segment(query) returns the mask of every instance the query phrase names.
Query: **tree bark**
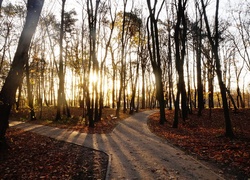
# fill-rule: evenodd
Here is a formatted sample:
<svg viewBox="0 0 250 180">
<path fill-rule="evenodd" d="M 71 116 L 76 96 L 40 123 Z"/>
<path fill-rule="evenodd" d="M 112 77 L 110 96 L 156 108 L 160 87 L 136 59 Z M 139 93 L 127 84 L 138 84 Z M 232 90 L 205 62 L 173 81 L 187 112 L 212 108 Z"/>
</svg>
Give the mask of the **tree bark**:
<svg viewBox="0 0 250 180">
<path fill-rule="evenodd" d="M 67 0 L 62 0 L 62 5 L 61 18 L 60 35 L 60 53 L 59 66 L 59 70 L 58 74 L 59 78 L 59 85 L 57 101 L 57 111 L 55 120 L 57 121 L 61 119 L 61 109 L 63 101 L 62 99 L 63 97 L 64 82 L 63 67 L 63 59 L 62 55 L 63 47 L 63 35 L 64 13 L 65 1 Z"/>
<path fill-rule="evenodd" d="M 28 57 L 29 56 L 25 57 L 26 65 L 25 70 L 26 68 L 26 73 L 27 85 L 28 101 L 28 103 L 30 111 L 30 120 L 36 120 L 35 111 L 34 112 L 33 97 L 31 87 L 30 78 L 29 65 L 28 61 Z"/>
<path fill-rule="evenodd" d="M 198 102 L 198 116 L 201 116 L 202 112 L 202 111 L 204 108 L 204 102 L 203 91 L 203 87 L 201 73 L 201 53 L 202 39 L 201 35 L 202 23 L 202 19 L 200 19 L 200 27 L 197 26 L 196 31 L 197 29 L 196 36 L 197 34 L 196 41 L 196 50 L 197 72 L 197 80 Z"/>
<path fill-rule="evenodd" d="M 97 59 L 96 52 L 96 30 L 97 16 L 100 0 L 96 0 L 95 9 L 93 4 L 93 0 L 88 0 L 87 3 L 88 22 L 89 24 L 89 46 L 90 50 L 89 59 L 89 73 L 91 72 L 91 68 L 92 68 L 92 72 L 97 76 L 98 76 L 99 68 L 99 63 Z M 99 104 L 98 97 L 97 86 L 97 82 L 89 82 L 88 85 L 93 87 L 92 92 L 90 92 L 90 88 L 88 88 L 88 98 L 91 98 L 88 100 L 87 107 L 88 111 L 89 119 L 89 127 L 94 127 L 94 122 L 99 120 L 98 107 L 98 102 Z M 92 97 L 90 97 L 90 93 L 92 93 Z M 93 66 L 90 65 L 92 64 Z"/>
<path fill-rule="evenodd" d="M 169 90 L 168 96 L 169 94 L 168 100 L 169 98 L 169 110 L 172 110 L 172 100 L 173 84 L 173 79 L 172 64 L 172 54 L 171 39 L 171 35 L 170 20 L 168 23 L 168 67 L 169 87 L 168 92 Z"/>
<path fill-rule="evenodd" d="M 148 9 L 150 14 L 148 19 L 147 22 L 148 42 L 148 46 L 151 63 L 155 77 L 156 83 L 156 99 L 158 100 L 160 107 L 160 118 L 159 122 L 160 124 L 164 124 L 166 120 L 165 113 L 165 103 L 163 90 L 162 75 L 161 63 L 160 50 L 159 44 L 158 29 L 157 23 L 158 17 L 159 16 L 155 17 L 155 9 L 157 2 L 157 1 L 154 2 L 154 6 L 152 9 L 150 0 L 147 0 Z M 152 47 L 151 44 L 150 44 L 152 41 Z M 161 6 L 162 7 L 163 3 Z M 161 8 L 159 11 L 160 12 Z M 150 19 L 150 24 L 149 22 Z"/>
<path fill-rule="evenodd" d="M 123 6 L 124 4 L 123 15 L 123 22 L 122 27 L 121 44 L 122 49 L 121 52 L 121 61 L 120 82 L 120 88 L 119 90 L 117 103 L 116 116 L 119 118 L 121 103 L 122 95 L 122 91 L 125 97 L 125 85 L 124 87 L 125 81 L 124 83 L 125 79 L 125 47 L 125 17 L 127 2 L 127 0 L 124 0 Z M 126 100 L 124 96 L 124 105 L 123 109 L 125 112 L 126 106 Z"/>
<path fill-rule="evenodd" d="M 179 0 L 178 4 L 177 15 L 177 22 L 175 28 L 175 33 L 174 38 L 175 42 L 176 58 L 176 69 L 178 73 L 179 78 L 178 79 L 178 83 L 177 87 L 180 94 L 181 94 L 181 104 L 182 117 L 184 121 L 187 117 L 187 106 L 186 101 L 187 103 L 187 98 L 185 86 L 184 75 L 183 67 L 184 65 L 185 49 L 186 37 L 187 29 L 185 13 L 184 14 L 187 1 L 182 2 L 182 0 Z M 178 106 L 175 102 L 175 111 L 179 110 Z M 175 119 L 178 118 L 178 112 L 176 112 L 175 115 Z M 180 99 L 176 99 L 176 102 L 180 101 L 178 100 Z M 178 95 L 177 94 L 177 98 L 179 98 L 180 96 Z M 181 29 L 181 24 L 183 27 L 183 29 Z"/>
<path fill-rule="evenodd" d="M 212 50 L 214 55 L 216 66 L 216 71 L 220 89 L 222 100 L 224 112 L 225 126 L 225 135 L 228 137 L 233 138 L 234 136 L 234 134 L 232 128 L 231 121 L 229 113 L 229 109 L 227 101 L 226 92 L 226 88 L 222 78 L 221 66 L 220 62 L 219 53 L 218 55 L 219 49 L 219 43 L 218 24 L 218 16 L 219 4 L 219 0 L 216 1 L 216 5 L 215 24 L 215 37 L 213 41 L 213 39 L 207 17 L 205 7 L 204 2 L 205 1 L 201 0 L 204 17 L 205 22 L 208 35 L 209 41 L 212 47 Z"/>
<path fill-rule="evenodd" d="M 25 59 L 27 56 L 30 46 L 31 40 L 37 26 L 42 8 L 43 6 L 44 0 L 28 0 L 27 7 L 27 12 L 26 21 L 18 43 L 17 49 L 13 60 L 12 65 L 4 84 L 0 93 L 0 144 L 6 145 L 5 134 L 8 127 L 8 122 L 11 108 L 15 101 L 15 97 L 17 89 L 22 82 L 24 70 L 25 63 Z"/>
</svg>

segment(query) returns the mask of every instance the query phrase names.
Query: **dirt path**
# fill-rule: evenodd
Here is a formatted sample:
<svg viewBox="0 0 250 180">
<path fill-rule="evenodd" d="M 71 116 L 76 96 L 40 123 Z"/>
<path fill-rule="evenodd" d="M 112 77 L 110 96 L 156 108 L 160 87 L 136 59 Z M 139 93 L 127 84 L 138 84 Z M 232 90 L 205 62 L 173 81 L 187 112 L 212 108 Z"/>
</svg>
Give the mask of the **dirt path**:
<svg viewBox="0 0 250 180">
<path fill-rule="evenodd" d="M 219 175 L 219 170 L 208 167 L 205 162 L 201 162 L 196 160 L 190 156 L 187 155 L 182 151 L 174 147 L 152 133 L 149 130 L 147 126 L 147 116 L 153 111 L 145 111 L 147 112 L 138 113 L 130 117 L 123 121 L 116 127 L 112 133 L 107 135 L 103 134 L 85 134 L 73 131 L 69 131 L 61 129 L 44 126 L 25 123 L 11 122 L 11 126 L 16 126 L 16 127 L 35 132 L 39 134 L 49 136 L 61 140 L 104 151 L 110 156 L 110 161 L 109 170 L 107 174 L 107 179 L 193 179 L 224 179 Z"/>
</svg>

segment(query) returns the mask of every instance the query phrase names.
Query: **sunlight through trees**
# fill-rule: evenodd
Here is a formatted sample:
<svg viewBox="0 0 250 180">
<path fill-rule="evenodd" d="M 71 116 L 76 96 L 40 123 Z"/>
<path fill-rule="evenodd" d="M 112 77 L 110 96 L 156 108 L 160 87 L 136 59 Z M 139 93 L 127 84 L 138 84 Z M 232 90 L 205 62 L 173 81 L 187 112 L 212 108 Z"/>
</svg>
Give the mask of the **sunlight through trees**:
<svg viewBox="0 0 250 180">
<path fill-rule="evenodd" d="M 185 121 L 194 108 L 198 108 L 198 113 L 201 117 L 203 108 L 224 108 L 225 117 L 225 130 L 227 136 L 233 136 L 232 127 L 228 113 L 231 107 L 236 111 L 240 108 L 250 107 L 249 54 L 249 13 L 246 8 L 241 9 L 240 3 L 249 6 L 248 2 L 232 2 L 227 9 L 217 1 L 210 2 L 204 1 L 172 0 L 168 1 L 129 1 L 125 0 L 121 2 L 116 0 L 98 1 L 89 0 L 83 1 L 69 1 L 65 0 L 46 2 L 40 15 L 35 13 L 41 19 L 36 26 L 37 17 L 32 18 L 32 28 L 27 27 L 26 13 L 30 13 L 23 1 L 19 2 L 6 0 L 1 2 L 0 33 L 0 85 L 2 90 L 0 96 L 0 106 L 8 106 L 8 111 L 28 107 L 30 111 L 30 119 L 42 118 L 43 106 L 57 107 L 57 113 L 54 119 L 58 121 L 73 116 L 69 111 L 69 107 L 77 107 L 82 108 L 82 118 L 86 120 L 89 126 L 94 127 L 95 123 L 101 120 L 103 107 L 116 109 L 115 117 L 119 117 L 121 113 L 133 113 L 145 108 L 160 108 L 161 115 L 159 121 L 162 125 L 166 121 L 165 110 L 170 109 L 175 109 L 175 118 L 170 120 L 174 127 L 178 128 L 179 118 Z M 2 138 L 7 125 L 8 115 L 3 116 L 1 111 L 0 129 Z M 30 45 L 23 41 L 21 32 L 30 34 Z M 18 75 L 17 83 L 9 79 L 12 73 Z M 21 57 L 17 54 L 20 49 L 26 54 Z M 32 36 L 34 29 L 37 25 L 35 35 Z M 12 69 L 18 66 L 18 72 Z M 7 90 L 11 95 L 6 95 Z M 8 82 L 10 87 L 6 89 Z M 33 1 L 29 0 L 27 5 Z"/>
</svg>

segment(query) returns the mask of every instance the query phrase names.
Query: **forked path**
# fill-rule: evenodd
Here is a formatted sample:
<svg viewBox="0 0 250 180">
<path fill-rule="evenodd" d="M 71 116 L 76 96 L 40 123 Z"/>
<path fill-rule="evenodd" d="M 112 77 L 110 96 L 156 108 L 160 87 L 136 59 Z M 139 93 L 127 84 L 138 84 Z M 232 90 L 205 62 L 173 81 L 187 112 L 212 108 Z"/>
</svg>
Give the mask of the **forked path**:
<svg viewBox="0 0 250 180">
<path fill-rule="evenodd" d="M 110 157 L 110 162 L 107 179 L 127 179 L 131 180 L 136 179 L 147 179 L 152 180 L 161 179 L 188 179 L 192 180 L 197 179 L 209 179 L 213 180 L 220 179 L 224 179 L 218 174 L 219 170 L 214 169 L 204 164 L 207 163 L 198 161 L 177 148 L 174 147 L 162 139 L 150 132 L 147 125 L 147 116 L 154 111 L 147 111 L 145 112 L 138 113 L 120 122 L 111 134 L 88 134 L 71 131 L 45 126 L 23 123 L 11 122 L 11 126 L 17 126 L 15 127 L 35 132 L 39 134 L 44 135 L 61 140 L 96 149 L 106 152 Z"/>
</svg>

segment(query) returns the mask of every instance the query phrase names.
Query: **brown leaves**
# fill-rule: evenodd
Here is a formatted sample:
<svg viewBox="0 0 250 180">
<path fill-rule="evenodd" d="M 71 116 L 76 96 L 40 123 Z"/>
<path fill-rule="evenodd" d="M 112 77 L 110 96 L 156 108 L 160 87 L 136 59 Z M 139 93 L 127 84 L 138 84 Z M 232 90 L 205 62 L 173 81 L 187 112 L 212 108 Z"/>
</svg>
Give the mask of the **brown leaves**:
<svg viewBox="0 0 250 180">
<path fill-rule="evenodd" d="M 149 118 L 148 124 L 151 130 L 151 131 L 164 138 L 171 142 L 171 143 L 180 147 L 191 154 L 201 159 L 208 160 L 214 162 L 222 167 L 226 171 L 234 174 L 241 177 L 250 177 L 250 115 L 250 110 L 241 110 L 238 114 L 231 113 L 233 127 L 236 134 L 237 138 L 230 140 L 224 136 L 224 124 L 223 111 L 220 109 L 214 109 L 212 113 L 212 117 L 209 119 L 209 110 L 204 110 L 202 116 L 198 117 L 196 113 L 189 115 L 189 119 L 184 123 L 180 120 L 179 128 L 175 129 L 171 128 L 172 124 L 173 116 L 173 111 L 166 111 L 166 117 L 168 121 L 164 126 L 159 125 L 159 114 L 155 114 Z"/>
<path fill-rule="evenodd" d="M 25 132 L 18 129 L 10 128 L 7 133 L 8 140 L 12 139 L 12 142 L 8 141 L 11 147 L 9 151 L 0 154 L 0 177 L 4 179 L 77 179 L 104 179 L 106 171 L 108 158 L 106 154 L 83 147 L 59 141 L 29 132 Z"/>
</svg>

